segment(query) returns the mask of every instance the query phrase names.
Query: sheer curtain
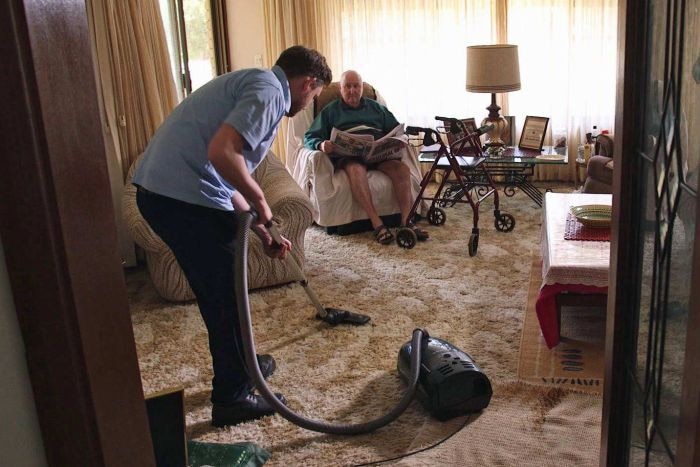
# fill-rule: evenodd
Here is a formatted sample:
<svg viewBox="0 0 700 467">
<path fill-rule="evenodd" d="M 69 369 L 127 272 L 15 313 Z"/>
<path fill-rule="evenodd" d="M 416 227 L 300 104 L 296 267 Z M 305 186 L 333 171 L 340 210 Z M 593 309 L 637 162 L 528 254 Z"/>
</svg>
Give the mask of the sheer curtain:
<svg viewBox="0 0 700 467">
<path fill-rule="evenodd" d="M 516 116 L 516 143 L 526 115 L 550 117 L 550 128 L 546 143 L 551 144 L 553 131 L 566 136 L 571 155 L 592 126 L 612 130 L 614 122 L 617 51 L 617 2 L 613 0 L 585 0 L 414 1 L 410 0 L 347 1 L 325 2 L 336 3 L 341 16 L 333 24 L 329 44 L 343 44 L 338 51 L 332 50 L 329 58 L 338 70 L 354 68 L 378 88 L 399 120 L 415 125 L 435 125 L 434 115 L 473 117 L 479 122 L 486 114 L 490 99 L 488 95 L 465 92 L 466 46 L 475 44 L 510 43 L 518 45 L 522 87 L 518 92 L 496 95 L 503 114 Z M 536 179 L 572 180 L 575 168 L 572 156 L 569 167 L 536 171 Z"/>
<path fill-rule="evenodd" d="M 570 154 L 574 153 L 579 143 L 592 126 L 612 130 L 614 121 L 617 48 L 617 0 L 266 0 L 266 33 L 273 48 L 268 47 L 270 57 L 275 57 L 286 46 L 298 43 L 316 48 L 325 55 L 336 79 L 346 69 L 355 69 L 382 94 L 399 121 L 412 125 L 435 126 L 434 116 L 473 117 L 479 122 L 486 116 L 490 98 L 489 94 L 471 93 L 465 91 L 466 45 L 508 43 L 518 44 L 522 87 L 520 91 L 497 95 L 502 114 L 515 116 L 516 144 L 526 115 L 550 117 L 550 130 L 547 142 L 551 142 L 551 129 L 566 135 Z M 572 158 L 569 167 L 538 172 L 538 179 L 572 180 L 575 168 Z"/>
<path fill-rule="evenodd" d="M 324 48 L 323 38 L 329 36 L 325 33 L 327 29 L 317 17 L 327 14 L 327 11 L 322 12 L 323 0 L 265 0 L 263 6 L 266 46 L 265 66 L 269 68 L 273 66 L 280 53 L 290 46 L 301 45 L 319 50 L 322 54 Z M 287 130 L 287 120 L 285 116 L 278 129 L 278 134 L 271 148 L 282 162 L 286 162 L 286 149 L 285 145 Z"/>
<path fill-rule="evenodd" d="M 566 135 L 570 159 L 569 167 L 559 169 L 552 167 L 536 172 L 539 179 L 572 180 L 575 168 L 573 159 L 577 146 L 585 140 L 585 135 L 595 124 L 599 131 L 605 129 L 612 131 L 614 126 L 616 73 L 617 61 L 617 0 L 508 0 L 508 43 L 518 44 L 522 89 L 509 95 L 509 112 L 515 117 L 519 131 L 527 115 L 550 117 L 548 135 L 545 144 L 550 143 L 552 134 Z"/>
<path fill-rule="evenodd" d="M 299 44 L 315 48 L 325 55 L 336 81 L 346 69 L 355 69 L 383 95 L 392 111 L 400 121 L 413 125 L 436 125 L 435 115 L 459 117 L 486 116 L 485 107 L 490 103 L 481 95 L 469 94 L 465 90 L 466 44 L 491 43 L 497 39 L 496 10 L 503 7 L 505 0 L 367 0 L 266 0 L 264 5 L 267 58 L 270 66 L 280 51 L 289 46 Z M 281 145 L 275 144 L 274 150 L 284 160 L 286 156 Z M 280 128 L 277 141 L 284 141 L 284 123 Z"/>
<path fill-rule="evenodd" d="M 493 20 L 498 2 L 487 0 L 397 0 L 353 1 L 331 0 L 323 2 L 325 8 L 333 8 L 336 12 L 329 27 L 329 46 L 327 53 L 335 76 L 348 69 L 355 69 L 369 82 L 377 88 L 398 120 L 411 125 L 435 125 L 434 116 L 439 115 L 464 118 L 486 116 L 485 108 L 489 103 L 482 95 L 467 93 L 465 89 L 466 44 L 493 43 L 497 37 L 496 24 Z"/>
<path fill-rule="evenodd" d="M 92 0 L 87 3 L 91 27 L 94 37 L 105 116 L 108 126 L 106 131 L 112 135 L 124 179 L 131 164 L 144 149 L 153 133 L 178 102 L 170 68 L 170 64 L 163 25 L 157 0 Z"/>
<path fill-rule="evenodd" d="M 153 133 L 177 102 L 159 8 L 156 0 L 90 0 L 86 3 L 90 29 L 93 39 L 92 46 L 95 59 L 95 73 L 98 84 L 99 106 L 101 112 L 108 171 L 110 178 L 120 254 L 125 267 L 136 265 L 135 249 L 122 218 L 121 202 L 125 178 L 131 164 L 144 149 Z"/>
</svg>

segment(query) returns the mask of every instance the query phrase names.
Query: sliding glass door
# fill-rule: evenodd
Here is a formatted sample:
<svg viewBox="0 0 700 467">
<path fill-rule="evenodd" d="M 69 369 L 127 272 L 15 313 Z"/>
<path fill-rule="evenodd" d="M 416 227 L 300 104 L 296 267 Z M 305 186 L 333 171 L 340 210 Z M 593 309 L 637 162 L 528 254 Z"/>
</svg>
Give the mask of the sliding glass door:
<svg viewBox="0 0 700 467">
<path fill-rule="evenodd" d="M 224 0 L 159 0 L 171 58 L 173 75 L 178 87 L 179 98 L 181 99 L 218 75 L 230 71 L 226 27 L 226 12 Z"/>
</svg>

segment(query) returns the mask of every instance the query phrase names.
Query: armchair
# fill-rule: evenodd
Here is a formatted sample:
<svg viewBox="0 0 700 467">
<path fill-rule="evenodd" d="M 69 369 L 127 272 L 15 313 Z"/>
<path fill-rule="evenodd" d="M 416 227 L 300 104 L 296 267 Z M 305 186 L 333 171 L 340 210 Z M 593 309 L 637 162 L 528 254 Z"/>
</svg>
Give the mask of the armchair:
<svg viewBox="0 0 700 467">
<path fill-rule="evenodd" d="M 299 265 L 304 265 L 304 238 L 306 230 L 312 223 L 312 207 L 307 197 L 291 178 L 285 167 L 271 151 L 253 173 L 253 177 L 260 186 L 265 195 L 282 234 L 292 242 L 293 246 L 291 254 Z M 130 181 L 141 159 L 140 156 L 132 165 L 129 170 L 122 200 L 124 221 L 135 243 L 145 250 L 148 269 L 155 288 L 162 297 L 171 301 L 184 301 L 194 299 L 194 295 L 179 265 L 170 249 L 152 230 L 139 211 L 136 202 L 136 188 Z M 256 235 L 250 235 L 248 262 L 249 289 L 253 289 L 277 285 L 302 280 L 296 268 L 288 268 L 288 262 L 270 258 L 264 252 L 262 244 Z"/>
<path fill-rule="evenodd" d="M 311 200 L 314 221 L 329 233 L 337 233 L 342 235 L 371 230 L 371 224 L 365 212 L 352 197 L 347 176 L 343 170 L 335 171 L 328 156 L 321 151 L 308 149 L 303 146 L 304 135 L 319 112 L 330 102 L 340 97 L 340 84 L 336 82 L 328 86 L 308 108 L 289 119 L 286 145 L 287 153 L 287 167 L 298 184 Z M 400 211 L 390 179 L 380 171 L 372 170 L 368 172 L 368 180 L 374 204 L 385 225 L 396 226 L 400 224 Z M 413 197 L 417 196 L 420 186 L 422 175 L 415 150 L 411 147 L 403 154 L 402 161 L 410 168 Z M 363 96 L 385 104 L 384 100 L 370 84 L 364 83 Z M 424 213 L 425 209 L 421 206 L 420 213 Z"/>
</svg>

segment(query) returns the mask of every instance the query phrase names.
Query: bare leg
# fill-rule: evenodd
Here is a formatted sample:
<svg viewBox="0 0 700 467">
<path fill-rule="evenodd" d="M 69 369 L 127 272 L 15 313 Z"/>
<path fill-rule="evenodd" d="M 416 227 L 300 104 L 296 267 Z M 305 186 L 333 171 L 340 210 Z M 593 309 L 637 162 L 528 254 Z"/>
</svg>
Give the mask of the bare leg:
<svg viewBox="0 0 700 467">
<path fill-rule="evenodd" d="M 408 218 L 414 200 L 411 193 L 410 176 L 409 167 L 399 160 L 391 160 L 381 163 L 377 168 L 391 179 L 396 197 L 401 211 L 401 225 L 407 225 L 411 222 Z"/>
<path fill-rule="evenodd" d="M 349 160 L 343 168 L 348 176 L 351 192 L 353 197 L 360 205 L 368 215 L 374 229 L 383 224 L 375 209 L 372 198 L 367 177 L 367 169 L 364 165 Z"/>
</svg>

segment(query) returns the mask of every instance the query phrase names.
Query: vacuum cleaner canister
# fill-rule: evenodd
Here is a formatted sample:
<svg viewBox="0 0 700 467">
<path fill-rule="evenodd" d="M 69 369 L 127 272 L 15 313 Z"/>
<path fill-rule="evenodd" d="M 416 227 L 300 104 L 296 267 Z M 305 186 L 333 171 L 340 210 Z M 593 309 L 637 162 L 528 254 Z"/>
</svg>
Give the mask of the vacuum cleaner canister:
<svg viewBox="0 0 700 467">
<path fill-rule="evenodd" d="M 447 342 L 436 337 L 429 337 L 423 340 L 422 359 L 417 394 L 424 407 L 439 420 L 446 420 L 464 414 L 477 412 L 487 407 L 492 395 L 492 388 L 489 380 L 469 355 Z M 407 382 L 410 375 L 411 341 L 401 347 L 398 357 L 397 368 L 402 379 Z"/>
</svg>

